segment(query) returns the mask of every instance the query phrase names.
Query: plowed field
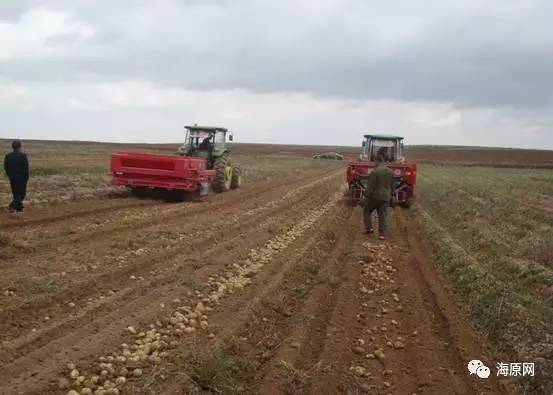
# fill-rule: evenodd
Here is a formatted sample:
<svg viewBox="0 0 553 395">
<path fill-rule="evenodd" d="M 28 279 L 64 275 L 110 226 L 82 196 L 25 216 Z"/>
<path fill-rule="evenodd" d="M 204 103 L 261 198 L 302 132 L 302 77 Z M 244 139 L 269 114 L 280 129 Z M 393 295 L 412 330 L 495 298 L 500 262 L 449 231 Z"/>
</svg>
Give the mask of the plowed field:
<svg viewBox="0 0 553 395">
<path fill-rule="evenodd" d="M 296 171 L 278 171 L 268 165 L 257 173 L 251 168 L 252 181 L 239 190 L 182 203 L 135 199 L 119 191 L 115 195 L 34 205 L 22 220 L 1 217 L 2 243 L 0 289 L 4 291 L 0 313 L 0 394 L 72 394 L 293 393 L 380 393 L 385 394 L 504 393 L 497 382 L 468 376 L 466 362 L 475 358 L 490 363 L 490 354 L 449 299 L 416 236 L 406 224 L 408 220 L 399 209 L 393 215 L 393 238 L 383 244 L 361 232 L 361 210 L 349 207 L 344 200 L 344 170 L 341 165 L 323 164 Z"/>
</svg>

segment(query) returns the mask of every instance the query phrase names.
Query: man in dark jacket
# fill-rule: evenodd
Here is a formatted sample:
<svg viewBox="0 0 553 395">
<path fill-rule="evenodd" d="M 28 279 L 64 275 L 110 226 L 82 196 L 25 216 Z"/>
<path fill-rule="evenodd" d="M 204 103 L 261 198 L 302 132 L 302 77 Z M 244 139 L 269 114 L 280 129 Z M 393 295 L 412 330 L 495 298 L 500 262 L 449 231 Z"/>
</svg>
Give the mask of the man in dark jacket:
<svg viewBox="0 0 553 395">
<path fill-rule="evenodd" d="M 26 194 L 27 184 L 29 177 L 29 166 L 27 156 L 21 150 L 21 141 L 15 139 L 12 143 L 13 152 L 6 155 L 4 161 L 4 169 L 7 176 L 9 178 L 13 199 L 9 206 L 10 211 L 22 212 L 24 207 L 23 204 Z"/>
<path fill-rule="evenodd" d="M 211 138 L 209 137 L 207 137 L 203 139 L 198 148 L 201 151 L 206 151 L 210 152 L 212 148 Z"/>
<path fill-rule="evenodd" d="M 379 166 L 373 170 L 369 175 L 368 181 L 368 185 L 365 191 L 365 201 L 363 215 L 365 229 L 366 233 L 373 233 L 372 222 L 372 214 L 375 209 L 377 211 L 379 222 L 379 240 L 385 240 L 388 236 L 387 210 L 394 192 L 394 177 L 392 171 L 387 168 L 385 164 L 385 159 L 382 154 L 377 154 L 375 159 Z"/>
</svg>

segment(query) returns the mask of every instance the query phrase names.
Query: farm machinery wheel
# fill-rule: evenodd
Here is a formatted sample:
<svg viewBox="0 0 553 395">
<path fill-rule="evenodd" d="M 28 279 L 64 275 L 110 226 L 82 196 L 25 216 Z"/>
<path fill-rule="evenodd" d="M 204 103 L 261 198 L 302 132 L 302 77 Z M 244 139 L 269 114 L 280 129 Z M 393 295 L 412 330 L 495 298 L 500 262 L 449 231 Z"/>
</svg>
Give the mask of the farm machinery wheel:
<svg viewBox="0 0 553 395">
<path fill-rule="evenodd" d="M 401 207 L 406 209 L 411 207 L 412 206 L 414 202 L 413 199 L 410 199 L 410 200 L 400 203 L 400 205 Z"/>
<path fill-rule="evenodd" d="M 230 159 L 228 154 L 224 154 L 215 160 L 213 167 L 216 173 L 212 184 L 212 188 L 215 192 L 219 193 L 228 191 L 231 187 L 233 170 Z"/>
<path fill-rule="evenodd" d="M 143 187 L 131 187 L 130 189 L 131 195 L 138 198 L 142 198 L 146 197 L 147 193 L 147 188 Z"/>
<path fill-rule="evenodd" d="M 241 185 L 242 179 L 241 168 L 237 166 L 233 166 L 232 168 L 231 187 L 233 189 L 238 189 Z"/>
</svg>

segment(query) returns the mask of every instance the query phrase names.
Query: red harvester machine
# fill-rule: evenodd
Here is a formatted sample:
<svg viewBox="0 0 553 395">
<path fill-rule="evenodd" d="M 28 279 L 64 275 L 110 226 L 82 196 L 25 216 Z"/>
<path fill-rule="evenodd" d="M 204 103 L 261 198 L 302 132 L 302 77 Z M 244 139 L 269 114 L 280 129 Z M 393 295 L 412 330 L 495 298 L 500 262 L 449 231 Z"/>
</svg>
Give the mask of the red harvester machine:
<svg viewBox="0 0 553 395">
<path fill-rule="evenodd" d="M 147 188 L 153 188 L 194 192 L 199 191 L 203 195 L 208 189 L 209 185 L 215 176 L 215 170 L 206 170 L 206 160 L 202 158 L 171 156 L 144 153 L 118 152 L 111 156 L 111 168 L 113 176 L 112 184 L 130 187 L 133 194 L 139 195 Z"/>
<path fill-rule="evenodd" d="M 184 198 L 185 193 L 194 192 L 198 193 L 202 196 L 207 195 L 210 185 L 215 192 L 224 192 L 230 189 L 240 188 L 241 180 L 241 172 L 239 167 L 231 165 L 230 151 L 225 147 L 226 136 L 229 132 L 226 128 L 198 126 L 185 126 L 187 131 L 185 144 L 179 148 L 178 155 L 162 155 L 146 153 L 128 152 L 118 152 L 112 155 L 111 159 L 112 185 L 128 186 L 134 195 L 143 196 L 147 190 L 152 189 L 172 192 L 176 198 Z M 232 135 L 227 136 L 232 142 Z"/>
<path fill-rule="evenodd" d="M 396 199 L 399 205 L 403 207 L 410 207 L 415 197 L 414 190 L 416 182 L 417 170 L 417 165 L 414 163 L 408 163 L 403 156 L 403 137 L 384 135 L 364 135 L 364 139 L 362 144 L 363 150 L 358 161 L 351 161 L 348 166 L 347 171 L 347 179 L 352 206 L 357 205 L 364 197 L 364 193 L 367 183 L 368 175 L 377 165 L 374 159 L 377 153 L 383 154 L 388 160 L 387 167 L 393 171 L 395 180 L 395 189 Z"/>
</svg>

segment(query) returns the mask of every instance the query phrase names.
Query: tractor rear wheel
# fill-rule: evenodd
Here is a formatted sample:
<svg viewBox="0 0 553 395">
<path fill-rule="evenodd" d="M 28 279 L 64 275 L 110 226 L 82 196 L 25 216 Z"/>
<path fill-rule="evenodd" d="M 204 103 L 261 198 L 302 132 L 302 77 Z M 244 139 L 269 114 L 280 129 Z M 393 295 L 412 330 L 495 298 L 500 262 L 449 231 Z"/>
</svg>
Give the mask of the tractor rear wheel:
<svg viewBox="0 0 553 395">
<path fill-rule="evenodd" d="M 232 170 L 231 187 L 233 189 L 237 189 L 241 186 L 242 178 L 241 172 L 241 168 L 237 166 L 233 166 Z"/>
<path fill-rule="evenodd" d="M 230 159 L 227 153 L 215 159 L 213 167 L 216 173 L 212 184 L 212 188 L 215 192 L 219 193 L 228 191 L 230 189 L 232 180 L 232 167 Z"/>
</svg>

